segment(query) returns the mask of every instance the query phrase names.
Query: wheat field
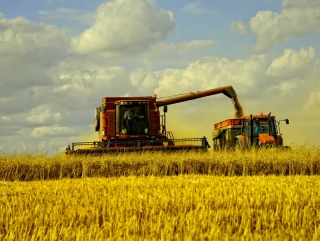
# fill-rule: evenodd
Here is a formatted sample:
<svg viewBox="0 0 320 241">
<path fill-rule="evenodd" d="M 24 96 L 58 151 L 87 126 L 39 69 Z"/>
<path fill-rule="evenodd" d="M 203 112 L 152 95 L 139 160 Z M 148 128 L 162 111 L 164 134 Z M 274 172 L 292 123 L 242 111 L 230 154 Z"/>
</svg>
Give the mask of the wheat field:
<svg viewBox="0 0 320 241">
<path fill-rule="evenodd" d="M 17 180 L 22 181 L 47 180 L 53 179 L 89 177 L 103 177 L 136 176 L 169 176 L 183 174 L 204 174 L 224 176 L 261 175 L 320 175 L 320 148 L 298 148 L 294 150 L 281 151 L 276 149 L 256 150 L 241 152 L 229 152 L 225 151 L 216 153 L 214 152 L 203 153 L 189 152 L 167 153 L 133 153 L 95 156 L 74 156 L 70 157 L 60 154 L 50 156 L 38 155 L 2 155 L 0 158 L 0 180 L 9 181 Z"/>
<path fill-rule="evenodd" d="M 252 151 L 243 153 L 231 153 L 227 152 L 198 154 L 182 153 L 168 154 L 164 153 L 126 154 L 107 156 L 82 156 L 66 158 L 60 155 L 49 156 L 37 155 L 4 155 L 0 157 L 0 240 L 320 240 L 320 152 L 318 148 L 308 149 L 301 148 L 295 150 L 282 152 L 275 150 Z"/>
</svg>

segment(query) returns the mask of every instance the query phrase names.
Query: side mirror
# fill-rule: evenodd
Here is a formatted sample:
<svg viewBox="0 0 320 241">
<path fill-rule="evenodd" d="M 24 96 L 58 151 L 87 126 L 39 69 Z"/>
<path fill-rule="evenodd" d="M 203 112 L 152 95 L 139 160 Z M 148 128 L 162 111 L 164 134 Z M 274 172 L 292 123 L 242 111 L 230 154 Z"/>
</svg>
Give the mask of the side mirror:
<svg viewBox="0 0 320 241">
<path fill-rule="evenodd" d="M 167 113 L 168 109 L 166 104 L 163 109 L 164 113 Z"/>
<path fill-rule="evenodd" d="M 287 125 L 288 123 L 289 125 L 289 119 L 285 119 Z"/>
</svg>

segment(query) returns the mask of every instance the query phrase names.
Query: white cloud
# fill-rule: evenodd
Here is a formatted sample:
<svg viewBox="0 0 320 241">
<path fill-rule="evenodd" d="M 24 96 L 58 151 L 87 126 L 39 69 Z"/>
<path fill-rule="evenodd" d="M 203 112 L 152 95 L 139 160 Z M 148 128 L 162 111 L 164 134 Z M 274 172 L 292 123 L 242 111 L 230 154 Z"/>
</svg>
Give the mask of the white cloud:
<svg viewBox="0 0 320 241">
<path fill-rule="evenodd" d="M 12 53 L 21 55 L 40 49 L 49 48 L 52 46 L 59 46 L 66 40 L 65 35 L 65 31 L 56 27 L 52 25 L 47 25 L 39 23 L 34 23 L 29 21 L 23 17 L 19 17 L 12 19 L 5 19 L 2 14 L 0 17 L 0 55 L 11 55 Z"/>
<path fill-rule="evenodd" d="M 25 90 L 31 86 L 38 85 L 47 85 L 51 83 L 46 74 L 46 68 L 55 63 L 66 55 L 67 45 L 67 41 L 65 31 L 52 25 L 41 24 L 28 21 L 28 20 L 22 17 L 7 19 L 2 15 L 0 17 L 0 71 L 1 75 L 0 90 L 0 96 L 12 96 L 17 91 L 22 89 Z"/>
<path fill-rule="evenodd" d="M 211 11 L 205 8 L 200 7 L 201 2 L 192 2 L 194 3 L 189 3 L 184 6 L 181 10 L 183 12 L 184 12 L 194 15 L 209 13 L 211 12 Z"/>
<path fill-rule="evenodd" d="M 151 47 L 144 52 L 140 54 L 141 57 L 148 58 L 153 58 L 165 55 L 166 57 L 168 53 L 170 56 L 177 55 L 181 55 L 186 53 L 213 45 L 216 42 L 212 40 L 203 40 L 198 40 L 186 41 L 175 43 L 160 43 L 152 45 Z"/>
<path fill-rule="evenodd" d="M 130 79 L 132 84 L 135 88 L 137 93 L 141 94 L 142 95 L 152 95 L 154 94 L 154 90 L 158 87 L 159 82 L 158 84 L 159 78 L 158 73 L 144 71 L 146 70 L 139 68 L 133 71 L 132 71 L 130 75 Z"/>
<path fill-rule="evenodd" d="M 62 118 L 62 116 L 60 112 L 59 111 L 55 112 L 51 109 L 49 105 L 41 105 L 34 108 L 29 112 L 27 119 L 28 122 L 34 124 L 42 124 L 49 125 L 57 122 L 61 120 Z"/>
<path fill-rule="evenodd" d="M 139 52 L 143 47 L 147 47 L 165 37 L 173 30 L 175 25 L 172 12 L 161 9 L 154 9 L 149 3 L 144 0 L 134 0 L 130 1 L 124 0 L 115 0 L 99 6 L 94 16 L 95 20 L 94 24 L 83 32 L 80 36 L 72 38 L 71 42 L 71 46 L 74 51 L 81 54 L 97 52 L 111 53 L 113 54 L 117 53 L 122 54 L 126 53 Z"/>
<path fill-rule="evenodd" d="M 76 135 L 76 130 L 66 126 L 57 127 L 53 126 L 49 127 L 46 126 L 42 127 L 38 127 L 33 129 L 31 133 L 31 136 L 36 138 L 49 137 L 55 137 L 68 136 L 72 136 Z"/>
<path fill-rule="evenodd" d="M 305 49 L 301 48 L 299 52 L 296 51 L 292 49 L 285 49 L 283 55 L 278 57 L 273 60 L 267 71 L 269 75 L 283 75 L 294 76 L 298 73 L 304 69 L 308 68 L 308 67 L 315 57 L 315 50 L 311 47 L 307 48 L 309 49 Z"/>
<path fill-rule="evenodd" d="M 173 95 L 178 90 L 183 93 L 193 91 L 203 90 L 226 85 L 233 84 L 238 91 L 246 93 L 251 91 L 251 89 L 257 81 L 258 75 L 261 80 L 261 73 L 265 72 L 269 62 L 267 56 L 252 56 L 247 59 L 241 59 L 234 61 L 224 58 L 207 57 L 192 63 L 185 69 L 168 69 L 157 72 L 159 79 L 159 88 L 155 91 L 160 95 Z"/>
<path fill-rule="evenodd" d="M 242 35 L 246 35 L 247 32 L 246 27 L 242 22 L 236 21 L 232 21 L 230 25 L 231 31 L 232 32 L 238 32 Z"/>
<path fill-rule="evenodd" d="M 104 96 L 117 95 L 122 96 L 133 89 L 130 82 L 129 73 L 124 67 L 116 66 L 107 67 L 104 63 L 94 64 L 88 59 L 84 58 L 80 60 L 72 57 L 60 62 L 60 64 L 51 68 L 48 73 L 53 82 L 52 86 L 48 87 L 44 87 L 35 92 L 34 98 L 39 99 L 46 99 L 46 101 L 54 103 L 65 111 L 60 114 L 63 115 L 70 110 L 77 111 L 81 110 L 85 111 L 89 110 L 92 111 L 101 104 L 101 100 Z M 89 117 L 83 118 L 84 121 L 91 118 L 91 112 Z M 47 94 L 49 91 L 50 95 Z"/>
<path fill-rule="evenodd" d="M 273 11 L 259 11 L 250 21 L 250 28 L 252 33 L 257 37 L 257 41 L 252 50 L 255 52 L 261 52 L 288 41 L 294 38 L 307 36 L 312 31 L 320 32 L 320 0 L 307 0 L 303 1 L 295 0 L 283 0 L 282 5 L 283 8 L 281 13 L 271 12 Z"/>
</svg>

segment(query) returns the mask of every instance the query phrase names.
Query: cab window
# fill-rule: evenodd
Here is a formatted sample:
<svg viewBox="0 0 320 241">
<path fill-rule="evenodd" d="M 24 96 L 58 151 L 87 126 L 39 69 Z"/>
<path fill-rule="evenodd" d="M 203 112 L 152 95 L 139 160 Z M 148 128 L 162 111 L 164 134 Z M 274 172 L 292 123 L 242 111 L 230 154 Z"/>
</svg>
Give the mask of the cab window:
<svg viewBox="0 0 320 241">
<path fill-rule="evenodd" d="M 149 132 L 148 119 L 148 105 L 143 104 L 143 105 L 139 104 L 141 105 L 119 105 L 117 109 L 117 133 L 120 134 L 139 135 L 144 134 L 148 134 Z"/>
</svg>

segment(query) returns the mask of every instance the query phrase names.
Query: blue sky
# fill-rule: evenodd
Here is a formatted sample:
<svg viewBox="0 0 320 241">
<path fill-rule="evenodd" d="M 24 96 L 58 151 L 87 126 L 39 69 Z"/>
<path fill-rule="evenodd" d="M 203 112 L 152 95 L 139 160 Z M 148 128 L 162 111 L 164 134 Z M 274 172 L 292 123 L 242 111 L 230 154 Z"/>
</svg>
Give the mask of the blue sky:
<svg viewBox="0 0 320 241">
<path fill-rule="evenodd" d="M 226 85 L 233 85 L 247 113 L 270 112 L 282 119 L 289 118 L 292 124 L 282 127 L 286 145 L 309 143 L 320 145 L 318 136 L 320 105 L 319 60 L 320 44 L 320 2 L 316 0 L 289 0 L 277 1 L 271 0 L 205 1 L 133 0 L 94 1 L 54 0 L 11 1 L 0 0 L 0 70 L 2 74 L 0 82 L 0 149 L 9 152 L 13 150 L 39 149 L 49 151 L 60 149 L 72 141 L 96 138 L 92 126 L 93 112 L 104 96 L 143 95 L 157 94 L 163 96 L 213 88 Z M 171 106 L 168 118 L 169 128 L 182 137 L 196 137 L 205 135 L 210 139 L 213 123 L 233 117 L 233 110 L 223 96 L 214 96 L 203 99 Z M 183 116 L 188 116 L 186 123 L 190 131 L 178 124 Z"/>
</svg>

